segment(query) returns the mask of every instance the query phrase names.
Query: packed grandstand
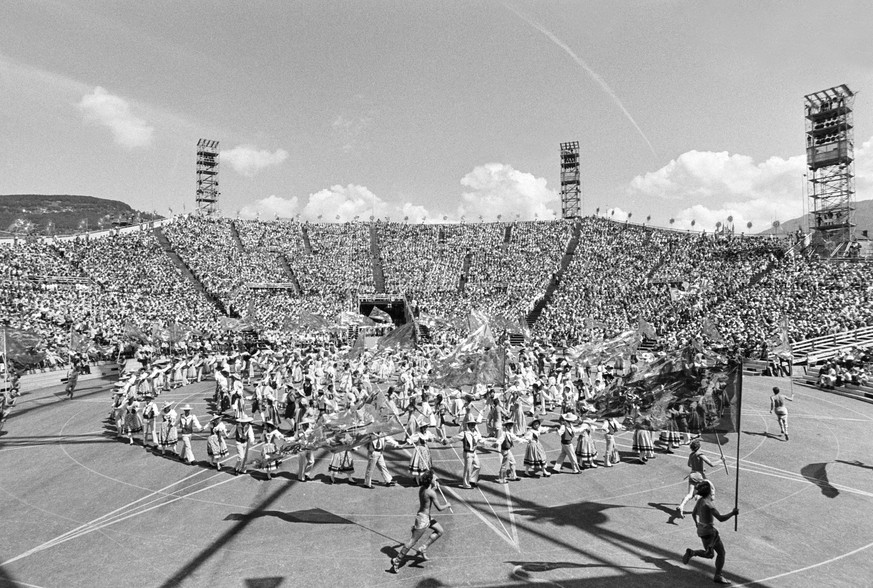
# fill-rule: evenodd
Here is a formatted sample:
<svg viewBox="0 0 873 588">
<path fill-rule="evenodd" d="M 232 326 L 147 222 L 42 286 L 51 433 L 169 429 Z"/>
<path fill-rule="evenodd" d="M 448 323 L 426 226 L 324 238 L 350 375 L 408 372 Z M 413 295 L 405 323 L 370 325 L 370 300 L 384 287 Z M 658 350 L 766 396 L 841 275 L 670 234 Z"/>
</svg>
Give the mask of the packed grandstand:
<svg viewBox="0 0 873 588">
<path fill-rule="evenodd" d="M 873 325 L 871 270 L 866 263 L 824 261 L 806 253 L 791 239 L 723 233 L 712 235 L 667 230 L 592 217 L 558 221 L 454 224 L 267 222 L 191 215 L 91 238 L 20 241 L 0 247 L 0 274 L 4 283 L 0 311 L 3 325 L 39 334 L 45 346 L 44 368 L 67 364 L 72 332 L 93 343 L 86 351 L 94 359 L 114 359 L 139 336 L 155 334 L 156 344 L 185 353 L 186 341 L 239 341 L 243 334 L 230 332 L 224 316 L 244 317 L 262 340 L 282 342 L 301 332 L 301 316 L 318 316 L 332 326 L 341 311 L 358 312 L 360 299 L 375 295 L 403 296 L 415 316 L 447 319 L 429 323 L 428 336 L 452 342 L 451 317 L 464 316 L 472 310 L 528 323 L 532 337 L 555 346 L 569 346 L 635 327 L 641 320 L 653 326 L 655 345 L 674 349 L 697 337 L 724 338 L 716 342 L 751 358 L 765 355 L 785 323 L 793 341 Z M 172 341 L 158 335 L 171 324 L 185 329 L 185 336 Z M 332 330 L 334 336 L 353 342 L 356 327 Z"/>
</svg>

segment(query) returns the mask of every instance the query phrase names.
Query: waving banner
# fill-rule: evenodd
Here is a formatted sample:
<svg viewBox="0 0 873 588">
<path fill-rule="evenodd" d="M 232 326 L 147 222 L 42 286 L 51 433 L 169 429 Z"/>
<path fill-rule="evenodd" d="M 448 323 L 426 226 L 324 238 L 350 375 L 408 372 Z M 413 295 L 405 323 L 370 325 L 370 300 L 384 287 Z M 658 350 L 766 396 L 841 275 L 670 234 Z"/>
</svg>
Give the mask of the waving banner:
<svg viewBox="0 0 873 588">
<path fill-rule="evenodd" d="M 339 412 L 312 426 L 312 433 L 304 438 L 295 438 L 285 443 L 273 457 L 254 461 L 257 468 L 264 468 L 287 459 L 302 450 L 308 451 L 325 448 L 335 453 L 356 448 L 365 445 L 374 438 L 394 435 L 406 431 L 381 390 L 354 406 Z"/>
<path fill-rule="evenodd" d="M 30 331 L 7 327 L 0 327 L 0 336 L 2 336 L 2 350 L 7 363 L 19 369 L 26 369 L 43 361 L 46 355 L 44 351 L 39 349 L 42 343 L 40 336 Z"/>
</svg>

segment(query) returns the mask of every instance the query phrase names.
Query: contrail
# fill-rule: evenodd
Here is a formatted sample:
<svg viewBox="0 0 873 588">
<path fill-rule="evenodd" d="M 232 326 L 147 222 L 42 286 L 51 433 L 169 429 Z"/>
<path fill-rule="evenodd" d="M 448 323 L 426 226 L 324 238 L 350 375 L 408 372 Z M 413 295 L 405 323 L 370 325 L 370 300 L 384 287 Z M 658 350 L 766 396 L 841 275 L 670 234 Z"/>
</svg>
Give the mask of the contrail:
<svg viewBox="0 0 873 588">
<path fill-rule="evenodd" d="M 615 93 L 602 77 L 598 74 L 566 44 L 554 34 L 537 22 L 531 19 L 508 4 L 503 3 L 504 7 L 511 11 L 519 18 L 537 30 L 548 38 L 555 44 L 562 49 L 601 87 L 604 92 L 610 96 L 616 105 L 624 114 L 648 146 L 653 154 L 657 157 L 657 154 L 652 144 L 635 120 L 625 107 Z"/>
</svg>

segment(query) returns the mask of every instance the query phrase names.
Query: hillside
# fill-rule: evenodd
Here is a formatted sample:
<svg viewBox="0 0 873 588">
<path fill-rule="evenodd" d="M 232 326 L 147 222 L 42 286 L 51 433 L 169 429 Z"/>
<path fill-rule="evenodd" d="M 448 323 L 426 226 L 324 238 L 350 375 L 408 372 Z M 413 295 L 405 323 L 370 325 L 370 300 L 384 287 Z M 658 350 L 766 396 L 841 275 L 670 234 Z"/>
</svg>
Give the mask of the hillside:
<svg viewBox="0 0 873 588">
<path fill-rule="evenodd" d="M 873 200 L 865 200 L 856 202 L 855 220 L 856 228 L 856 233 L 860 238 L 863 230 L 867 230 L 871 238 L 873 238 Z M 799 217 L 791 220 L 783 221 L 778 229 L 778 233 L 793 232 L 802 224 L 803 218 Z M 774 229 L 770 228 L 759 233 L 765 235 L 774 233 Z"/>
<path fill-rule="evenodd" d="M 95 230 L 101 227 L 108 227 L 133 223 L 139 220 L 151 220 L 159 217 L 150 213 L 144 213 L 134 210 L 127 204 L 119 201 L 79 195 L 59 195 L 14 194 L 0 196 L 0 230 L 4 233 L 68 234 L 86 229 Z"/>
</svg>

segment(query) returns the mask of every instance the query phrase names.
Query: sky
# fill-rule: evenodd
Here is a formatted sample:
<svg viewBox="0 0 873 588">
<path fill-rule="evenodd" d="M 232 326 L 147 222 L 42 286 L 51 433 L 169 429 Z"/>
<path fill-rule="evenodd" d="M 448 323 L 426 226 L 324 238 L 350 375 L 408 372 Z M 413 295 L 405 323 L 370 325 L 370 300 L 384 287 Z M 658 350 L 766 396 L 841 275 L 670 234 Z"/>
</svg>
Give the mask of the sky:
<svg viewBox="0 0 873 588">
<path fill-rule="evenodd" d="M 5 0 L 0 27 L 0 193 L 81 194 L 120 200 L 139 210 L 178 213 L 195 209 L 195 154 L 198 138 L 220 140 L 220 205 L 223 216 L 344 221 L 377 217 L 411 222 L 543 219 L 560 215 L 560 142 L 579 141 L 583 211 L 663 226 L 711 228 L 730 217 L 753 232 L 803 214 L 804 132 L 803 95 L 844 83 L 855 91 L 855 144 L 858 199 L 873 199 L 873 2 L 800 2 L 629 2 L 445 0 L 438 2 L 356 0 L 285 2 L 89 1 Z"/>
</svg>

